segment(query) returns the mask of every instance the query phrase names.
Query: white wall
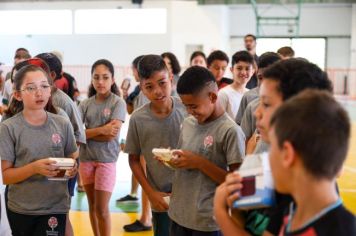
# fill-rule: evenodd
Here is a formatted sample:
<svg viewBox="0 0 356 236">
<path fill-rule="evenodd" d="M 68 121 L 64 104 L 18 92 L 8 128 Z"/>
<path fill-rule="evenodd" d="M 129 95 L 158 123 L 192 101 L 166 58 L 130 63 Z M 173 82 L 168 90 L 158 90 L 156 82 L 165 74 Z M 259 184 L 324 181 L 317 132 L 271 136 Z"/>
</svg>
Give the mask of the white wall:
<svg viewBox="0 0 356 236">
<path fill-rule="evenodd" d="M 143 8 L 167 8 L 167 33 L 158 35 L 62 35 L 0 36 L 0 61 L 8 64 L 12 64 L 13 56 L 14 51 L 19 47 L 27 47 L 33 55 L 46 51 L 58 50 L 64 54 L 64 64 L 85 65 L 91 65 L 96 59 L 104 57 L 113 61 L 114 64 L 125 65 L 129 65 L 136 56 L 143 54 L 151 53 L 160 54 L 165 51 L 173 51 L 184 66 L 186 57 L 185 46 L 188 44 L 199 44 L 203 45 L 204 51 L 209 54 L 211 50 L 218 48 L 225 50 L 229 50 L 229 26 L 228 22 L 229 18 L 228 10 L 228 6 L 200 6 L 196 2 L 180 1 L 160 1 L 145 1 Z M 93 8 L 114 9 L 118 7 L 127 8 L 138 8 L 129 1 L 113 2 L 100 2 L 100 4 L 93 2 L 60 2 L 50 3 L 46 2 L 26 3 L 19 4 L 15 3 L 4 3 L 0 4 L 0 9 L 69 9 L 73 10 L 78 9 L 89 9 Z"/>
<path fill-rule="evenodd" d="M 64 64 L 91 65 L 96 59 L 103 58 L 107 58 L 113 61 L 114 64 L 129 65 L 136 56 L 148 53 L 160 53 L 166 50 L 170 50 L 170 35 L 168 33 L 157 35 L 59 35 L 44 35 L 22 36 L 0 36 L 0 61 L 8 64 L 12 63 L 14 51 L 19 47 L 25 47 L 29 49 L 32 55 L 47 51 L 58 50 L 64 54 Z M 60 2 L 50 3 L 46 2 L 26 3 L 19 4 L 13 3 L 4 3 L 0 4 L 0 9 L 19 9 L 23 10 L 28 9 L 87 9 L 95 8 L 110 9 L 114 9 L 118 7 L 129 8 L 138 8 L 130 2 L 132 1 L 124 1 L 116 2 L 100 2 L 100 4 L 93 2 Z M 146 8 L 153 8 L 157 7 L 170 9 L 170 1 L 150 1 L 142 6 Z"/>
<path fill-rule="evenodd" d="M 224 50 L 229 50 L 229 42 L 228 44 L 229 34 L 228 7 L 226 6 L 200 6 L 195 2 L 177 1 L 173 1 L 171 7 L 171 28 L 170 32 L 171 38 L 171 47 L 175 54 L 180 60 L 182 64 L 189 64 L 189 62 L 184 60 L 186 59 L 185 45 L 190 44 L 201 44 L 205 53 L 208 54 L 212 51 L 217 49 Z"/>
</svg>

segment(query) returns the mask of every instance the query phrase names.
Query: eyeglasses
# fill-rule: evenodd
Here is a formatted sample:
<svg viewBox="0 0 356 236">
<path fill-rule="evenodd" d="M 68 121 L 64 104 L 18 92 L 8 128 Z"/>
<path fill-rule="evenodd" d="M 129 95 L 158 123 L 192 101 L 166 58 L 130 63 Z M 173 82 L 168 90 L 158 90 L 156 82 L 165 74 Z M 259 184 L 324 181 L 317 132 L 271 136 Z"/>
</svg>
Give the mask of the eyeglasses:
<svg viewBox="0 0 356 236">
<path fill-rule="evenodd" d="M 37 91 L 46 92 L 52 87 L 49 85 L 40 85 L 40 87 L 34 86 L 28 86 L 21 90 L 18 91 L 25 91 L 31 94 L 35 94 Z"/>
</svg>

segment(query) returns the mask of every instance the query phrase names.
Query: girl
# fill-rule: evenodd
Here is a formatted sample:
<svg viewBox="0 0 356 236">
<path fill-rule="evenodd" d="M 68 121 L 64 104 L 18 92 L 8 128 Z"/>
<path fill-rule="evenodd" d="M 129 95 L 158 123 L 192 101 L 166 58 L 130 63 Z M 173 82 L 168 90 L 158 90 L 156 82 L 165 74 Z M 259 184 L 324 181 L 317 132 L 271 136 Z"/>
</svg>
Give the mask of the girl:
<svg viewBox="0 0 356 236">
<path fill-rule="evenodd" d="M 90 219 L 94 235 L 106 236 L 110 234 L 111 224 L 108 204 L 115 184 L 116 168 L 116 163 L 120 149 L 119 148 L 119 135 L 121 124 L 125 121 L 126 109 L 125 102 L 118 95 L 118 89 L 114 80 L 114 68 L 111 62 L 102 58 L 94 63 L 91 70 L 92 76 L 92 83 L 89 89 L 88 99 L 80 103 L 79 107 L 86 130 L 86 134 L 87 142 L 85 146 L 81 144 L 80 153 L 80 166 L 79 170 L 88 199 L 89 207 Z"/>
<path fill-rule="evenodd" d="M 190 66 L 203 66 L 201 67 L 207 68 L 207 60 L 205 54 L 201 51 L 196 51 L 192 53 L 190 59 Z"/>
<path fill-rule="evenodd" d="M 14 91 L 9 108 L 14 112 L 12 117 L 0 124 L 0 152 L 3 178 L 4 184 L 8 184 L 8 216 L 11 228 L 14 236 L 33 235 L 55 235 L 64 236 L 66 221 L 66 215 L 69 211 L 70 203 L 67 185 L 67 181 L 50 181 L 47 177 L 55 177 L 59 172 L 53 165 L 56 161 L 51 161 L 48 157 L 61 157 L 76 158 L 78 155 L 72 127 L 68 120 L 56 114 L 56 111 L 52 105 L 50 98 L 51 91 L 48 74 L 38 66 L 29 65 L 19 69 L 14 78 Z M 70 178 L 76 174 L 76 166 L 69 171 Z"/>
</svg>

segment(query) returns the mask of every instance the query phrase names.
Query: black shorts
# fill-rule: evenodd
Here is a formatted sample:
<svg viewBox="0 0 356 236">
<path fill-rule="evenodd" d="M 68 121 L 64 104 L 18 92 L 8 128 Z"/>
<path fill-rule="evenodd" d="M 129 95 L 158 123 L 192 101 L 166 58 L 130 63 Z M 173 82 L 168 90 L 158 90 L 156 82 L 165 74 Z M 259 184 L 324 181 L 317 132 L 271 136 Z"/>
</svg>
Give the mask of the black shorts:
<svg viewBox="0 0 356 236">
<path fill-rule="evenodd" d="M 170 235 L 171 236 L 220 236 L 224 235 L 220 232 L 222 231 L 215 231 L 209 232 L 199 231 L 187 228 L 182 226 L 171 220 Z"/>
<path fill-rule="evenodd" d="M 9 221 L 13 236 L 65 236 L 66 220 L 66 214 L 61 214 L 39 215 L 29 215 L 19 214 L 8 210 L 7 213 Z"/>
</svg>

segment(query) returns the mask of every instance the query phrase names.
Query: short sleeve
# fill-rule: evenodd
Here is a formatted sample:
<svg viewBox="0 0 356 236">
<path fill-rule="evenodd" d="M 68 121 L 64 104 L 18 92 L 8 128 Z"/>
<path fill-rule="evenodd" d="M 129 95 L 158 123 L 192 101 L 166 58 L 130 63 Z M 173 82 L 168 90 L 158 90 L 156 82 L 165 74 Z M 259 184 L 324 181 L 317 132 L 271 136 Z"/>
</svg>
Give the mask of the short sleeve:
<svg viewBox="0 0 356 236">
<path fill-rule="evenodd" d="M 77 147 L 75 138 L 73 129 L 70 123 L 66 123 L 66 144 L 64 149 L 64 153 L 66 157 L 72 154 L 77 151 Z"/>
<path fill-rule="evenodd" d="M 14 163 L 15 159 L 15 138 L 11 136 L 9 129 L 9 127 L 3 123 L 1 124 L 0 125 L 0 154 L 1 160 L 4 160 Z"/>
<path fill-rule="evenodd" d="M 236 126 L 230 128 L 226 133 L 226 135 L 224 139 L 223 149 L 226 154 L 227 165 L 228 164 L 229 165 L 237 163 L 242 163 L 243 159 L 245 155 L 245 137 L 240 127 L 236 125 Z"/>
<path fill-rule="evenodd" d="M 139 155 L 141 154 L 141 150 L 139 136 L 137 124 L 135 117 L 136 116 L 131 116 L 131 119 L 130 119 L 128 131 L 126 139 L 125 149 L 125 153 L 137 155 Z"/>
<path fill-rule="evenodd" d="M 116 101 L 115 106 L 113 110 L 112 119 L 117 119 L 123 122 L 125 122 L 126 114 L 126 104 L 123 99 L 119 98 L 117 102 Z"/>
<path fill-rule="evenodd" d="M 252 127 L 255 127 L 255 124 L 253 124 L 254 120 L 253 117 L 253 113 L 251 103 L 247 106 L 247 107 L 245 111 L 241 122 L 241 126 L 242 130 L 245 135 L 246 139 L 248 139 L 252 136 L 255 131 L 256 130 Z"/>
<path fill-rule="evenodd" d="M 244 95 L 241 100 L 241 102 L 237 113 L 235 118 L 235 122 L 239 125 L 241 125 L 242 119 L 246 108 L 248 104 L 247 98 L 248 97 Z"/>
</svg>

